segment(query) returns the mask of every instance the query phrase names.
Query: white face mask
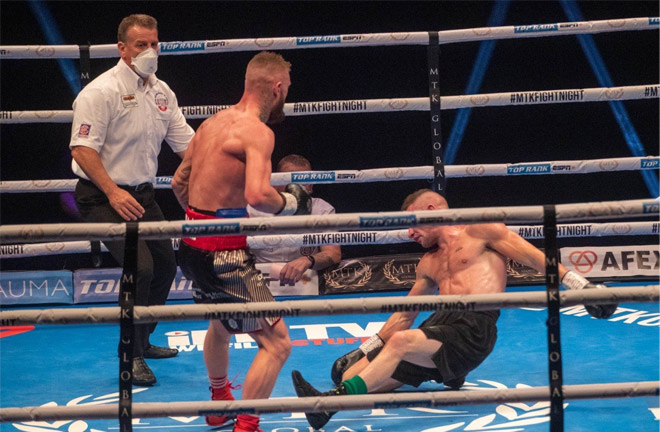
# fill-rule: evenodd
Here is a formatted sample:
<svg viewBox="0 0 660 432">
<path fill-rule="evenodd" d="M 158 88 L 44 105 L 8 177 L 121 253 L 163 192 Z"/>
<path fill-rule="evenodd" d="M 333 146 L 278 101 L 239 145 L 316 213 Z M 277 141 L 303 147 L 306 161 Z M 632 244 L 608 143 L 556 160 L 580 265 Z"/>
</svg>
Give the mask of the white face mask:
<svg viewBox="0 0 660 432">
<path fill-rule="evenodd" d="M 132 58 L 132 64 L 137 74 L 144 78 L 148 77 L 148 76 L 153 74 L 157 71 L 158 61 L 158 54 L 156 50 L 152 48 L 148 48 L 137 56 Z"/>
</svg>

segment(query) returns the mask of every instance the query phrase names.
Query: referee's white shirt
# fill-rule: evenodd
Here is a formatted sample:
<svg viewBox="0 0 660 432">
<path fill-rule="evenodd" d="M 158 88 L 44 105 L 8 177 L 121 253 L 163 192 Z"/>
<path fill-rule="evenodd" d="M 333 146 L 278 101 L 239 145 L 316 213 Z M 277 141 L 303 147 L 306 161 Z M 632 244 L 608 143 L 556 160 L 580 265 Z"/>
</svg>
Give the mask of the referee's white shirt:
<svg viewBox="0 0 660 432">
<path fill-rule="evenodd" d="M 260 249 L 252 249 L 250 250 L 255 257 L 257 262 L 268 262 L 287 263 L 304 255 L 310 255 L 318 252 L 320 248 L 316 246 L 314 247 L 288 248 L 279 247 Z M 325 200 L 316 197 L 312 197 L 312 215 L 335 214 L 335 208 Z M 267 217 L 274 216 L 273 214 L 261 212 L 248 205 L 247 209 L 250 217 Z"/>
<path fill-rule="evenodd" d="M 158 159 L 163 139 L 167 142 L 175 153 L 185 151 L 194 133 L 193 129 L 188 125 L 179 107 L 174 93 L 165 82 L 159 80 L 152 74 L 144 86 L 142 80 L 121 58 L 117 65 L 102 74 L 86 86 L 79 94 L 72 105 L 74 112 L 70 148 L 81 145 L 98 151 L 104 168 L 116 184 L 133 186 L 148 182 L 155 183 Z M 89 180 L 79 165 L 73 159 L 72 170 L 78 176 Z"/>
</svg>

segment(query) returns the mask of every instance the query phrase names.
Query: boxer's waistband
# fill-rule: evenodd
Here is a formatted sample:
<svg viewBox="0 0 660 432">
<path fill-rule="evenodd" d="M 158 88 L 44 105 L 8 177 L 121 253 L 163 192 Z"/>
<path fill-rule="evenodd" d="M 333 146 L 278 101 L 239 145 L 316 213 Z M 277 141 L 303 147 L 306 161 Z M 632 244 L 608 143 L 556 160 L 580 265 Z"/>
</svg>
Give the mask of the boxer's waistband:
<svg viewBox="0 0 660 432">
<path fill-rule="evenodd" d="M 247 243 L 246 236 L 241 235 L 239 236 L 194 237 L 184 238 L 181 240 L 192 247 L 209 251 L 215 251 L 247 249 Z M 186 210 L 186 220 L 202 220 L 230 218 L 249 217 L 246 209 L 219 209 L 215 212 L 207 210 L 202 210 L 189 206 Z"/>
</svg>

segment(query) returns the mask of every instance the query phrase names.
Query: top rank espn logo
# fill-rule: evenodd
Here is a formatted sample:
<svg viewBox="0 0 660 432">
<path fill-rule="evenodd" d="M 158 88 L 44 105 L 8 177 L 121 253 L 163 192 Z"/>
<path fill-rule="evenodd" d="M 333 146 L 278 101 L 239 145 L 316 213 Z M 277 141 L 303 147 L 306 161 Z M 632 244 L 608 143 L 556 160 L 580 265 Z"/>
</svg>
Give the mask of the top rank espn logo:
<svg viewBox="0 0 660 432">
<path fill-rule="evenodd" d="M 230 45 L 228 41 L 222 40 L 217 40 L 213 41 L 206 41 L 206 47 L 209 48 L 221 47 L 222 48 L 228 47 Z"/>
<path fill-rule="evenodd" d="M 296 172 L 292 172 L 291 175 L 291 181 L 295 183 L 308 182 L 306 181 L 325 182 L 331 182 L 335 181 L 335 172 L 318 172 L 314 173 Z"/>
<path fill-rule="evenodd" d="M 415 215 L 411 215 L 407 216 L 388 216 L 366 217 L 359 217 L 359 227 L 398 227 L 400 226 L 405 227 L 416 225 L 417 219 Z"/>
<path fill-rule="evenodd" d="M 660 158 L 653 158 L 651 159 L 645 159 L 641 160 L 641 168 L 644 169 L 649 169 L 658 168 L 660 165 Z"/>
<path fill-rule="evenodd" d="M 551 164 L 521 164 L 519 165 L 513 165 L 507 166 L 507 174 L 513 175 L 530 174 L 543 174 L 551 172 Z"/>
<path fill-rule="evenodd" d="M 539 25 L 528 25 L 514 26 L 514 33 L 528 33 L 549 32 L 558 31 L 558 24 L 543 24 Z"/>
<path fill-rule="evenodd" d="M 240 223 L 223 223 L 219 224 L 215 223 L 216 224 L 198 225 L 192 225 L 184 224 L 182 228 L 183 228 L 183 234 L 188 235 L 211 234 L 235 234 L 240 232 Z"/>
<path fill-rule="evenodd" d="M 160 44 L 160 52 L 173 52 L 196 51 L 203 51 L 205 48 L 205 41 L 192 41 L 190 42 L 164 42 Z"/>
<path fill-rule="evenodd" d="M 660 212 L 660 204 L 656 202 L 657 203 L 644 203 L 643 206 L 643 213 L 645 214 L 656 213 Z"/>
<path fill-rule="evenodd" d="M 354 34 L 350 35 L 342 35 L 341 37 L 341 41 L 344 42 L 357 42 L 361 41 L 366 40 L 365 36 L 361 34 Z"/>
<path fill-rule="evenodd" d="M 341 39 L 339 35 L 332 35 L 328 36 L 316 36 L 300 37 L 296 37 L 296 45 L 310 45 L 327 44 L 340 43 Z"/>
</svg>

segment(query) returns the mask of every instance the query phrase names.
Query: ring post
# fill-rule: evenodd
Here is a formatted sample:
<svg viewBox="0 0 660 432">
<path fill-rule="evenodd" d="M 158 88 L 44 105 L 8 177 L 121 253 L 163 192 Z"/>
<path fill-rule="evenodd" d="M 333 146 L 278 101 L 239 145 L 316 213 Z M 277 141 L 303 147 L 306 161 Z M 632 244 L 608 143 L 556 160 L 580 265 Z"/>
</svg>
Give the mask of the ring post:
<svg viewBox="0 0 660 432">
<path fill-rule="evenodd" d="M 80 59 L 79 57 L 80 73 L 80 79 L 81 89 L 85 87 L 91 81 L 91 77 L 90 56 L 90 45 L 80 45 L 79 47 Z"/>
<path fill-rule="evenodd" d="M 563 382 L 560 337 L 560 320 L 559 311 L 560 307 L 557 238 L 556 214 L 555 207 L 547 204 L 544 208 L 544 226 L 546 265 L 546 280 L 548 311 L 547 331 L 548 335 L 548 350 L 551 412 L 550 413 L 550 432 L 563 432 L 564 428 L 563 403 Z"/>
<path fill-rule="evenodd" d="M 121 281 L 119 301 L 120 311 L 120 334 L 119 353 L 120 357 L 119 378 L 119 418 L 120 432 L 132 432 L 132 391 L 134 336 L 134 304 L 136 292 L 137 274 L 137 263 L 138 223 L 129 221 L 126 225 L 126 231 L 123 270 Z"/>
<path fill-rule="evenodd" d="M 428 32 L 429 38 L 429 44 L 427 48 L 429 77 L 429 91 L 431 130 L 432 155 L 433 159 L 433 190 L 444 197 L 446 196 L 446 179 L 443 158 L 443 154 L 441 130 L 441 101 L 439 83 L 439 57 L 440 53 L 439 42 L 439 35 L 437 31 Z"/>
</svg>

